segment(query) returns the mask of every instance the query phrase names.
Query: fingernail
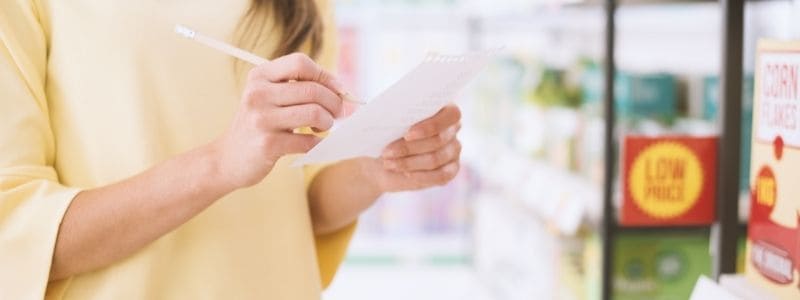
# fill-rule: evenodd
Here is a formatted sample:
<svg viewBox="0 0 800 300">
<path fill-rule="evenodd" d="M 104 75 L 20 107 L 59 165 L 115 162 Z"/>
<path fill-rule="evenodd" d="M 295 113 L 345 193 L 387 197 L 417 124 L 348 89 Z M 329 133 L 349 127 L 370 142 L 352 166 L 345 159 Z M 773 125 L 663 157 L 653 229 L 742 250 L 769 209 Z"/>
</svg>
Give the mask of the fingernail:
<svg viewBox="0 0 800 300">
<path fill-rule="evenodd" d="M 355 98 L 351 93 L 347 92 L 342 92 L 344 93 L 340 93 L 340 95 L 344 101 L 349 102 L 355 104 L 362 104 L 360 105 L 366 104 L 366 103 Z"/>
<path fill-rule="evenodd" d="M 345 94 L 346 92 L 342 83 L 336 79 L 331 79 L 329 82 L 330 85 L 335 89 L 336 93 L 340 94 L 341 95 Z"/>
<path fill-rule="evenodd" d="M 404 137 L 404 139 L 407 141 L 418 139 L 422 137 L 423 136 L 423 132 L 418 130 L 410 130 Z"/>
<path fill-rule="evenodd" d="M 451 136 L 455 136 L 458 132 L 459 127 L 457 126 L 451 126 L 449 130 L 451 132 L 449 132 Z"/>
<path fill-rule="evenodd" d="M 341 117 L 347 117 L 353 114 L 357 108 L 357 106 L 353 103 L 347 102 L 343 102 L 342 107 L 341 113 Z"/>
</svg>

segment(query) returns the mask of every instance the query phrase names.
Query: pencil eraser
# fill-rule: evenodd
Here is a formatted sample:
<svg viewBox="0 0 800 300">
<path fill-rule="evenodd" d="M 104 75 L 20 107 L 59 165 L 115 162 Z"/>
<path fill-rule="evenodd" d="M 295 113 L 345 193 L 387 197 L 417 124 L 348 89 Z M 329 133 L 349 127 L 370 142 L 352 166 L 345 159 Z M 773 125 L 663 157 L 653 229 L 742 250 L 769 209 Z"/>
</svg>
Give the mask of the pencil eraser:
<svg viewBox="0 0 800 300">
<path fill-rule="evenodd" d="M 184 26 L 183 25 L 177 24 L 174 29 L 175 32 L 187 38 L 194 38 L 195 36 L 195 31 L 192 30 Z"/>
</svg>

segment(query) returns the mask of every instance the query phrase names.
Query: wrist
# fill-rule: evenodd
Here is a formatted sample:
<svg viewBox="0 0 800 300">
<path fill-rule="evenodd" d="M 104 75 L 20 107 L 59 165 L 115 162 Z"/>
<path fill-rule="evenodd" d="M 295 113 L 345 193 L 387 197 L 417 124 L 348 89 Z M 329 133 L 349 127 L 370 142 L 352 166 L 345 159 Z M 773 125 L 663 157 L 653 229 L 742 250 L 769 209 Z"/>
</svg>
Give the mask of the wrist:
<svg viewBox="0 0 800 300">
<path fill-rule="evenodd" d="M 357 164 L 359 172 L 359 182 L 364 183 L 364 189 L 374 196 L 376 198 L 388 191 L 380 175 L 383 167 L 380 161 L 377 159 L 366 157 L 353 159 L 351 161 L 356 164 Z"/>
<path fill-rule="evenodd" d="M 226 170 L 224 160 L 225 155 L 220 141 L 214 141 L 197 149 L 197 159 L 203 167 L 203 171 L 199 172 L 203 175 L 203 185 L 209 188 L 212 192 L 224 195 L 240 188 L 232 179 Z"/>
</svg>

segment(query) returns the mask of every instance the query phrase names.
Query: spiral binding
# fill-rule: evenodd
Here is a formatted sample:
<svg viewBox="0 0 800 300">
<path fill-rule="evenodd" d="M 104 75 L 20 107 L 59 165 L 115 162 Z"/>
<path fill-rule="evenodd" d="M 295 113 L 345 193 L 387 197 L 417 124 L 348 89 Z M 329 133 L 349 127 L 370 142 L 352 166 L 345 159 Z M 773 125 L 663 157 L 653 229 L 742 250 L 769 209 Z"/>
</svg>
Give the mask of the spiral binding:
<svg viewBox="0 0 800 300">
<path fill-rule="evenodd" d="M 498 47 L 483 51 L 479 51 L 466 54 L 462 55 L 445 55 L 434 52 L 429 52 L 426 56 L 423 61 L 425 63 L 462 63 L 476 57 L 483 57 L 487 58 L 495 56 L 499 54 L 505 47 Z"/>
</svg>

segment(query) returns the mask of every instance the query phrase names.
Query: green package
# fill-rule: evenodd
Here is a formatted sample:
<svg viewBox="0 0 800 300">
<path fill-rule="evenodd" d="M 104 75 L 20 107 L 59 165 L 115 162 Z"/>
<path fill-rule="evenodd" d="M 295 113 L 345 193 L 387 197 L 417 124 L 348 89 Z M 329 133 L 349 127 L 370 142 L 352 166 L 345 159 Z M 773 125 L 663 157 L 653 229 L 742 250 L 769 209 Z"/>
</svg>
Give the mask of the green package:
<svg viewBox="0 0 800 300">
<path fill-rule="evenodd" d="M 708 234 L 701 232 L 638 232 L 634 233 L 620 233 L 616 242 L 614 257 L 614 266 L 613 299 L 681 300 L 688 299 L 699 275 L 709 275 L 711 262 L 709 252 Z"/>
</svg>

